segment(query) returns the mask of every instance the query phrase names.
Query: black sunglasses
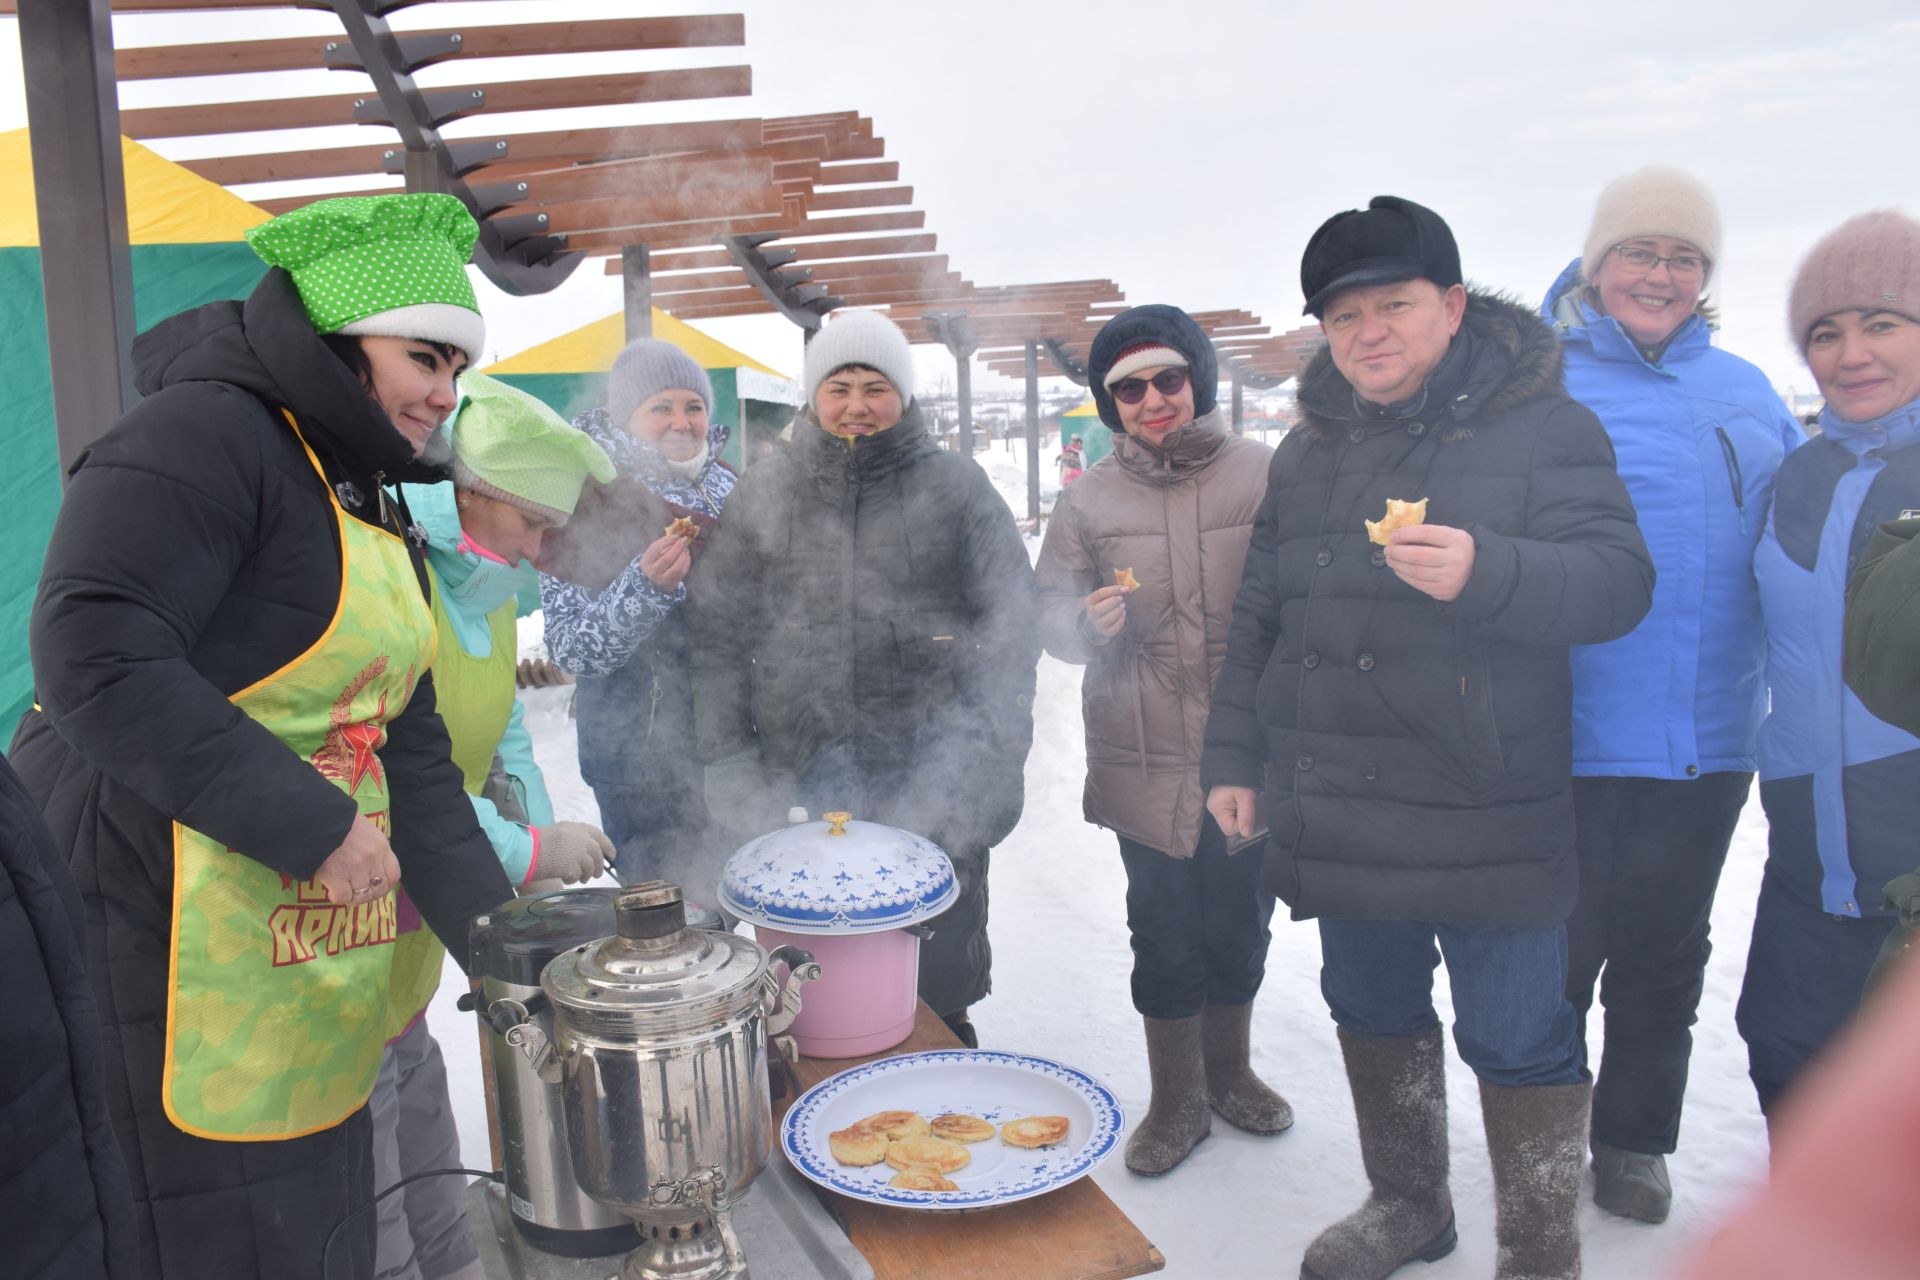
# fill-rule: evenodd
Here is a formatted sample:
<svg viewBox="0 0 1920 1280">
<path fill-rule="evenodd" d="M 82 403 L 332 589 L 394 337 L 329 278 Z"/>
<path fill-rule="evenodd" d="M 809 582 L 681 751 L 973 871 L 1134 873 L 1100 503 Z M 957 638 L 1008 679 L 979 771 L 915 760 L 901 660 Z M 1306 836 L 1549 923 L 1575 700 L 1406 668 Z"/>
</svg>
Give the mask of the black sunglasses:
<svg viewBox="0 0 1920 1280">
<path fill-rule="evenodd" d="M 1112 396 L 1118 402 L 1131 405 L 1141 402 L 1145 397 L 1149 383 L 1164 397 L 1176 396 L 1188 383 L 1188 370 L 1180 367 L 1168 367 L 1155 374 L 1150 380 L 1136 377 L 1123 378 L 1112 385 L 1109 389 Z"/>
</svg>

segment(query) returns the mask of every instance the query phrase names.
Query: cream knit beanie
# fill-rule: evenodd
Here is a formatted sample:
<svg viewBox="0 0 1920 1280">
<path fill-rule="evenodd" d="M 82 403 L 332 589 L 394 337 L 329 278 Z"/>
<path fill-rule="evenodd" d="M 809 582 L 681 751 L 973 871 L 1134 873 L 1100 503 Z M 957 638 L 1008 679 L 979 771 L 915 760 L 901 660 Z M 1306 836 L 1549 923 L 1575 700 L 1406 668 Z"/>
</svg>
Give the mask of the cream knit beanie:
<svg viewBox="0 0 1920 1280">
<path fill-rule="evenodd" d="M 1698 247 L 1708 259 L 1707 279 L 1721 257 L 1722 228 L 1718 209 L 1712 193 L 1696 178 L 1675 168 L 1649 166 L 1617 178 L 1604 187 L 1598 199 L 1583 251 L 1582 274 L 1590 282 L 1603 257 L 1618 243 L 1638 236 L 1661 235 L 1682 239 Z"/>
</svg>

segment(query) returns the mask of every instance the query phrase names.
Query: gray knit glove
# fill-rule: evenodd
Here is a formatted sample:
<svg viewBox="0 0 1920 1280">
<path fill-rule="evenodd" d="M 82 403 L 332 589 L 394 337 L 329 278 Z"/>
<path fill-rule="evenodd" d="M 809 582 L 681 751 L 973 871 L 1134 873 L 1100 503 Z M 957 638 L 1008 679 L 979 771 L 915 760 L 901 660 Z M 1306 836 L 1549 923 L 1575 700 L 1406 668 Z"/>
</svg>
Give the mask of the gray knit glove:
<svg viewBox="0 0 1920 1280">
<path fill-rule="evenodd" d="M 538 828 L 539 849 L 534 871 L 540 879 L 558 879 L 566 884 L 575 884 L 597 878 L 611 867 L 615 854 L 611 840 L 596 827 L 580 822 L 560 821 Z"/>
</svg>

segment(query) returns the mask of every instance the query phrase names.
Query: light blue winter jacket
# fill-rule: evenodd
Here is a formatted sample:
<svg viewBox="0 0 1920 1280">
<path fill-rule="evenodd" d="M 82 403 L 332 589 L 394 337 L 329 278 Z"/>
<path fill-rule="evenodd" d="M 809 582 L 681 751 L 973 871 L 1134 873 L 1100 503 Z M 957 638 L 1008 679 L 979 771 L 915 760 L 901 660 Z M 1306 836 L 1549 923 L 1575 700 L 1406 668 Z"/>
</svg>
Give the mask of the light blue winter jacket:
<svg viewBox="0 0 1920 1280">
<path fill-rule="evenodd" d="M 1715 771 L 1752 771 L 1765 702 L 1763 675 L 1766 646 L 1751 563 L 1780 463 L 1806 437 L 1759 368 L 1712 345 L 1707 322 L 1696 313 L 1685 320 L 1657 364 L 1649 361 L 1617 322 L 1580 299 L 1580 263 L 1576 259 L 1552 286 L 1542 309 L 1563 341 L 1567 392 L 1601 418 L 1657 570 L 1652 607 L 1634 631 L 1607 644 L 1572 648 L 1574 774 L 1684 779 Z"/>
<path fill-rule="evenodd" d="M 463 649 L 476 659 L 491 656 L 493 640 L 488 616 L 521 591 L 537 591 L 538 574 L 525 562 L 513 570 L 459 549 L 462 535 L 453 483 L 400 486 L 412 516 L 427 534 L 426 556 L 440 584 L 445 610 Z M 555 819 L 542 773 L 533 759 L 531 738 L 523 723 L 523 707 L 516 696 L 506 730 L 496 749 L 507 776 L 518 784 L 516 792 L 532 827 L 545 826 Z M 533 865 L 534 843 L 530 827 L 502 816 L 492 800 L 470 795 L 478 819 L 512 884 L 524 884 Z"/>
<path fill-rule="evenodd" d="M 1873 716 L 1843 682 L 1844 594 L 1851 569 L 1881 523 L 1920 509 L 1920 400 L 1873 421 L 1853 424 L 1828 411 L 1821 419 L 1822 433 L 1788 458 L 1776 483 L 1773 510 L 1754 562 L 1771 646 L 1767 670 L 1772 702 L 1760 745 L 1761 794 L 1769 822 L 1768 876 L 1809 906 L 1837 916 L 1887 915 L 1881 892 L 1888 879 L 1912 870 L 1920 840 L 1920 739 Z"/>
</svg>

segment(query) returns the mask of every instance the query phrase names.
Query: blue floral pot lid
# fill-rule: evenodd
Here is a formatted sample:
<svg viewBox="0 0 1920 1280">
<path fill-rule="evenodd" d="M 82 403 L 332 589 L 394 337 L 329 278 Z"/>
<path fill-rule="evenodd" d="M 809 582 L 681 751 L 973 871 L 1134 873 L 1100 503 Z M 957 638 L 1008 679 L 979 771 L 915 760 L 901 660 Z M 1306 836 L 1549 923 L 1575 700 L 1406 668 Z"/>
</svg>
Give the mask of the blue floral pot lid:
<svg viewBox="0 0 1920 1280">
<path fill-rule="evenodd" d="M 724 909 L 755 925 L 802 934 L 853 935 L 891 930 L 922 922 L 946 910 L 957 897 L 958 884 L 949 857 L 932 842 L 903 830 L 830 812 L 820 820 L 796 823 L 748 842 L 728 859 L 718 896 Z"/>
</svg>

